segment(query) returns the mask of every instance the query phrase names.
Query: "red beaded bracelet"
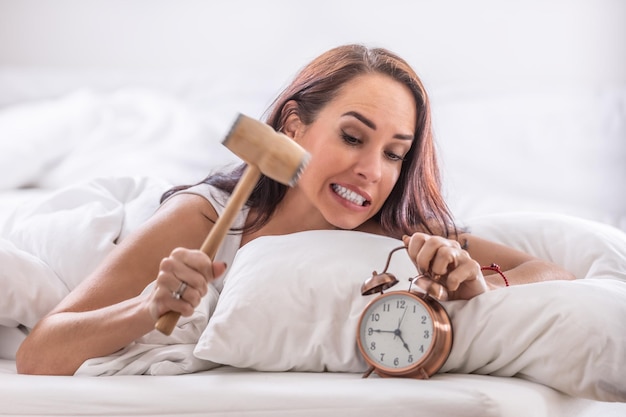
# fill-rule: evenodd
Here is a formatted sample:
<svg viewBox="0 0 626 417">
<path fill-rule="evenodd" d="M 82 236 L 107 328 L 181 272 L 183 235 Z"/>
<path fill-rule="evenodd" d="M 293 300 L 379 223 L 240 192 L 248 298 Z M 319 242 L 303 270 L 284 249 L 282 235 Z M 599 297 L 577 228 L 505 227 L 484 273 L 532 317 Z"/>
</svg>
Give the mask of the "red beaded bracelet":
<svg viewBox="0 0 626 417">
<path fill-rule="evenodd" d="M 503 273 L 499 265 L 495 263 L 493 263 L 489 266 L 481 266 L 481 271 L 486 270 L 491 270 L 497 272 L 503 279 L 505 283 L 505 286 L 508 287 L 509 285 L 508 279 L 506 277 Z"/>
</svg>

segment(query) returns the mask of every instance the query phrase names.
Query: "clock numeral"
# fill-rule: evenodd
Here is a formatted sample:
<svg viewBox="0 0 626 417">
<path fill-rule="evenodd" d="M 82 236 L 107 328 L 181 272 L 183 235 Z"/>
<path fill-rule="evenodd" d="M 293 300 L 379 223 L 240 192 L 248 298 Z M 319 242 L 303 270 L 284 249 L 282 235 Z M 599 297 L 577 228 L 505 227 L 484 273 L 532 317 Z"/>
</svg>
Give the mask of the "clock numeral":
<svg viewBox="0 0 626 417">
<path fill-rule="evenodd" d="M 408 363 L 412 363 L 414 359 L 413 356 L 414 355 L 409 355 L 408 358 Z"/>
<path fill-rule="evenodd" d="M 384 359 L 385 353 L 381 353 L 380 356 L 380 362 L 384 362 Z"/>
<path fill-rule="evenodd" d="M 376 344 L 375 342 L 371 342 L 370 345 L 370 350 L 376 350 Z"/>
<path fill-rule="evenodd" d="M 380 320 L 380 316 L 379 313 L 373 313 L 371 316 L 371 321 L 372 321 L 376 322 Z"/>
<path fill-rule="evenodd" d="M 406 300 L 402 299 L 401 300 L 397 300 L 396 304 L 396 308 L 399 309 L 404 309 L 406 304 Z"/>
<path fill-rule="evenodd" d="M 426 317 L 425 315 L 421 317 L 421 322 L 422 324 L 426 324 L 427 322 L 427 315 Z"/>
<path fill-rule="evenodd" d="M 429 330 L 425 330 L 424 333 L 424 339 L 426 339 L 430 338 L 430 334 Z"/>
<path fill-rule="evenodd" d="M 424 345 L 420 345 L 419 351 L 422 353 L 424 353 Z"/>
<path fill-rule="evenodd" d="M 383 312 L 389 312 L 390 310 L 390 304 L 388 303 L 384 303 L 382 307 L 383 307 Z"/>
<path fill-rule="evenodd" d="M 373 328 L 369 327 L 367 331 L 369 337 L 370 336 L 374 333 L 374 332 Z"/>
<path fill-rule="evenodd" d="M 395 357 L 393 361 L 394 366 L 398 366 L 399 364 L 399 358 L 397 357 Z"/>
</svg>

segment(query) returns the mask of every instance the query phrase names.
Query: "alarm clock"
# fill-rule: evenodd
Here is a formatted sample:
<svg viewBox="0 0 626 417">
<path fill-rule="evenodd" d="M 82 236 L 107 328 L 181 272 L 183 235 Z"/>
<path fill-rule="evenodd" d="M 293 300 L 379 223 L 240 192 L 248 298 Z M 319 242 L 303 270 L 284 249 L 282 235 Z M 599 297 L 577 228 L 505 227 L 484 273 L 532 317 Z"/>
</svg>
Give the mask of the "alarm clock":
<svg viewBox="0 0 626 417">
<path fill-rule="evenodd" d="M 453 336 L 451 321 L 443 305 L 439 301 L 447 300 L 447 292 L 444 286 L 437 282 L 439 277 L 422 274 L 412 278 L 408 290 L 383 292 L 399 282 L 394 275 L 386 272 L 393 253 L 406 247 L 402 246 L 392 250 L 389 254 L 386 265 L 382 273 L 373 272 L 372 276 L 363 283 L 361 290 L 363 296 L 380 293 L 377 297 L 367 304 L 359 318 L 357 333 L 358 347 L 363 357 L 370 367 L 363 377 L 367 377 L 373 372 L 382 377 L 404 377 L 427 379 L 438 371 L 446 361 L 452 348 Z"/>
</svg>

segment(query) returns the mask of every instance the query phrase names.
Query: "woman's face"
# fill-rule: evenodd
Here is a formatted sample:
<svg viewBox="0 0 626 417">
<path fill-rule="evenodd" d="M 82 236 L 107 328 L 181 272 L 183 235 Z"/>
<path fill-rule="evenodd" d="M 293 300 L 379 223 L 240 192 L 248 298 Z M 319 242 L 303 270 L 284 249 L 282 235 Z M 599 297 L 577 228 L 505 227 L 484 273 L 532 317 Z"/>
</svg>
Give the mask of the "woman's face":
<svg viewBox="0 0 626 417">
<path fill-rule="evenodd" d="M 379 211 L 388 197 L 400 174 L 403 160 L 414 140 L 416 119 L 416 102 L 409 88 L 388 76 L 381 74 L 366 74 L 358 77 L 345 84 L 336 98 L 327 104 L 320 112 L 314 122 L 307 126 L 301 125 L 293 138 L 311 153 L 312 158 L 299 181 L 295 192 L 303 194 L 325 221 L 336 228 L 353 229 L 364 223 Z"/>
</svg>

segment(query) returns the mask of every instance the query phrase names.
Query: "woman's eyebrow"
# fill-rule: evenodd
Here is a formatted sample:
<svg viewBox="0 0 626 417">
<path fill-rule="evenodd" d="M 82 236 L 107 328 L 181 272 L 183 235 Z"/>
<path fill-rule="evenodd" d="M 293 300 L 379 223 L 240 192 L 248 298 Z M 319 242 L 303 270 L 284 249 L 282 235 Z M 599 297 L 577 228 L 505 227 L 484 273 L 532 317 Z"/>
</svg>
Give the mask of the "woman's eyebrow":
<svg viewBox="0 0 626 417">
<path fill-rule="evenodd" d="M 371 129 L 374 130 L 377 128 L 373 121 L 370 120 L 361 114 L 355 111 L 349 111 L 345 113 L 341 116 L 351 116 L 357 119 Z"/>
<path fill-rule="evenodd" d="M 376 131 L 376 126 L 374 122 L 367 118 L 363 115 L 355 111 L 349 111 L 341 115 L 344 116 L 349 116 L 353 117 L 357 119 L 371 129 Z M 415 136 L 408 134 L 396 134 L 392 137 L 399 139 L 406 140 L 413 140 Z"/>
</svg>

